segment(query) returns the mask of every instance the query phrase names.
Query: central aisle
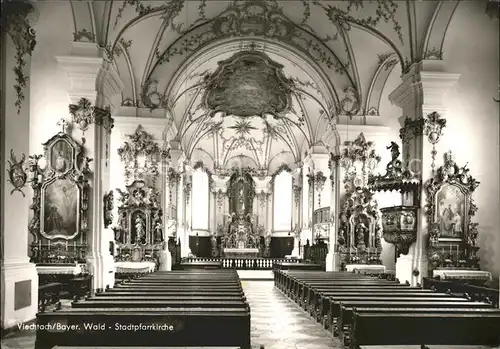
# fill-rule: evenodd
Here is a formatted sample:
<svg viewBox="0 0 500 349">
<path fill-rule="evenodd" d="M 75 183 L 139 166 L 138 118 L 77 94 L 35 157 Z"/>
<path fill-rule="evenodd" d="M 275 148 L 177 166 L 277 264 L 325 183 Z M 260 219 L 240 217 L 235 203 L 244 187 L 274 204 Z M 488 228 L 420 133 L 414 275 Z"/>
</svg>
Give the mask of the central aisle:
<svg viewBox="0 0 500 349">
<path fill-rule="evenodd" d="M 243 288 L 251 309 L 251 327 L 252 349 L 259 349 L 260 345 L 264 345 L 265 349 L 315 349 L 342 348 L 339 342 L 331 338 L 327 332 L 304 313 L 276 289 L 275 290 L 273 281 L 258 281 L 242 280 Z"/>
</svg>

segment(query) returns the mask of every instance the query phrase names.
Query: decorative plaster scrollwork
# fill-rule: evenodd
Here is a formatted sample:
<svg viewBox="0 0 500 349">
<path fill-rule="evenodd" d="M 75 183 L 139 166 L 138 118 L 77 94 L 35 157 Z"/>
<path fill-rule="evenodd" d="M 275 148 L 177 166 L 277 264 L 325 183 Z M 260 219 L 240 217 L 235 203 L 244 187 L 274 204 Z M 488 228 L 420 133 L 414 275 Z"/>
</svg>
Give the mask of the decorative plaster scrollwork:
<svg viewBox="0 0 500 349">
<path fill-rule="evenodd" d="M 160 107 L 164 107 L 164 103 L 162 103 L 163 99 L 163 94 L 158 92 L 158 80 L 148 80 L 145 84 L 141 95 L 141 99 L 143 106 L 151 109 L 155 109 Z"/>
<path fill-rule="evenodd" d="M 352 87 L 347 87 L 344 91 L 344 97 L 340 101 L 340 109 L 338 113 L 347 115 L 350 119 L 359 112 L 360 106 L 359 95 L 357 91 Z"/>
<path fill-rule="evenodd" d="M 184 183 L 184 188 L 183 188 L 186 200 L 186 203 L 189 204 L 191 196 L 192 187 L 192 183 L 191 180 L 186 180 Z"/>
<path fill-rule="evenodd" d="M 124 142 L 123 146 L 118 149 L 118 154 L 125 167 L 125 178 L 128 183 L 133 178 L 133 180 L 150 176 L 151 180 L 154 184 L 158 176 L 158 168 L 160 163 L 162 163 L 168 159 L 170 155 L 169 150 L 162 149 L 154 140 L 152 135 L 146 132 L 140 124 L 133 135 L 127 135 L 128 141 Z"/>
<path fill-rule="evenodd" d="M 318 195 L 318 207 L 321 207 L 321 195 L 323 191 L 325 183 L 327 179 L 324 175 L 322 171 L 318 171 L 320 172 L 317 172 L 314 178 L 315 189 Z"/>
<path fill-rule="evenodd" d="M 25 71 L 26 63 L 25 57 L 28 55 L 31 56 L 36 46 L 36 32 L 30 21 L 30 17 L 36 10 L 30 2 L 26 1 L 6 1 L 2 3 L 2 31 L 6 32 L 11 38 L 15 48 L 15 67 L 14 65 L 15 81 L 14 88 L 16 92 L 16 100 L 14 104 L 17 109 L 17 113 L 20 114 L 22 104 L 25 99 L 24 90 L 27 86 L 28 76 Z"/>
<path fill-rule="evenodd" d="M 25 154 L 23 153 L 20 160 L 18 161 L 15 154 L 13 149 L 11 149 L 10 154 L 10 160 L 8 160 L 9 166 L 10 167 L 7 171 L 8 175 L 8 181 L 12 184 L 14 188 L 10 192 L 10 196 L 15 192 L 20 192 L 24 198 L 26 196 L 22 190 L 26 184 L 27 180 L 27 175 L 25 170 L 24 165 L 26 158 Z"/>
<path fill-rule="evenodd" d="M 223 189 L 219 189 L 216 193 L 216 200 L 217 210 L 221 213 L 224 206 L 224 200 L 226 196 L 226 192 L 225 194 L 222 190 Z"/>
<path fill-rule="evenodd" d="M 109 134 L 114 126 L 114 120 L 111 116 L 111 113 L 109 109 L 96 107 L 86 98 L 82 98 L 75 104 L 69 104 L 69 112 L 72 117 L 72 122 L 78 125 L 78 126 L 82 132 L 87 131 L 90 125 L 94 123 L 97 125 L 102 125 Z"/>
<path fill-rule="evenodd" d="M 432 174 L 435 175 L 435 159 L 437 152 L 435 146 L 439 141 L 442 134 L 442 130 L 446 125 L 446 119 L 442 119 L 440 115 L 436 111 L 427 115 L 424 122 L 424 126 L 423 133 L 428 137 L 428 141 L 432 144 L 433 147 L 431 153 L 432 160 L 431 164 Z"/>
<path fill-rule="evenodd" d="M 104 194 L 103 200 L 104 220 L 104 227 L 107 228 L 113 223 L 114 197 L 114 193 L 111 189 L 108 193 Z"/>
<path fill-rule="evenodd" d="M 302 188 L 300 185 L 293 185 L 294 201 L 297 206 L 299 205 L 300 200 L 300 196 Z"/>
</svg>

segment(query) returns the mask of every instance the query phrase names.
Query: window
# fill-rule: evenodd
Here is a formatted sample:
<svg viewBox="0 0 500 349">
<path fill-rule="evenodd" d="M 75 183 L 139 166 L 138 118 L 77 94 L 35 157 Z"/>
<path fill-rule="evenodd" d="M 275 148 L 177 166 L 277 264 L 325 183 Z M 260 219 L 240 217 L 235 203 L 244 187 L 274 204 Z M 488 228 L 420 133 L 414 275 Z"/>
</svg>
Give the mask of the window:
<svg viewBox="0 0 500 349">
<path fill-rule="evenodd" d="M 192 220 L 192 224 L 191 228 L 194 230 L 209 230 L 209 182 L 207 173 L 201 169 L 197 169 L 197 170 L 193 172 L 192 178 L 191 211 Z"/>
<path fill-rule="evenodd" d="M 284 171 L 275 177 L 274 188 L 274 215 L 273 219 L 275 231 L 284 231 L 289 232 L 291 228 L 292 214 L 292 199 L 293 201 L 292 175 L 288 172 Z"/>
</svg>

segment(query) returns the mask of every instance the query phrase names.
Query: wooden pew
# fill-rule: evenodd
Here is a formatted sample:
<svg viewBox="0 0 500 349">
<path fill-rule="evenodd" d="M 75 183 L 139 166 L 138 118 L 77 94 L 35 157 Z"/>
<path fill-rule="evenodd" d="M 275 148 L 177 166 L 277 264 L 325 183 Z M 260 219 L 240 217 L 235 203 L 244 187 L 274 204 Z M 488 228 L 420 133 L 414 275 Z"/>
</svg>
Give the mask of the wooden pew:
<svg viewBox="0 0 500 349">
<path fill-rule="evenodd" d="M 154 300 L 148 299 L 135 299 L 121 300 L 117 299 L 111 300 L 99 300 L 94 299 L 90 300 L 78 301 L 72 303 L 73 309 L 92 308 L 156 308 L 160 307 L 165 308 L 201 308 L 205 309 L 210 308 L 241 308 L 245 309 L 249 307 L 246 301 L 238 300 L 218 299 L 220 300 L 196 299 L 198 300 L 188 299 Z"/>
<path fill-rule="evenodd" d="M 334 334 L 339 336 L 344 345 L 348 345 L 348 334 L 353 323 L 354 312 L 356 311 L 365 313 L 374 312 L 374 313 L 383 311 L 392 312 L 394 311 L 399 312 L 403 309 L 410 309 L 413 311 L 434 312 L 440 310 L 449 312 L 450 311 L 457 313 L 485 311 L 491 311 L 492 307 L 488 303 L 468 302 L 459 303 L 455 302 L 422 302 L 418 301 L 412 302 L 372 302 L 358 301 L 356 302 L 347 302 L 339 304 L 340 312 L 337 323 L 335 327 Z"/>
<path fill-rule="evenodd" d="M 463 297 L 453 297 L 450 295 L 445 293 L 429 292 L 421 290 L 409 291 L 397 289 L 389 290 L 367 289 L 363 290 L 355 289 L 346 293 L 344 290 L 331 291 L 319 293 L 317 299 L 313 300 L 310 306 L 311 310 L 309 312 L 311 316 L 316 317 L 320 321 L 328 316 L 328 320 L 333 316 L 331 313 L 331 303 L 337 299 L 347 297 L 355 297 L 359 298 L 368 297 L 393 298 L 404 298 L 447 299 L 445 300 L 451 299 L 451 302 L 463 302 L 469 300 Z"/>
<path fill-rule="evenodd" d="M 236 346 L 245 349 L 250 349 L 250 310 L 238 308 L 191 309 L 153 308 L 89 308 L 85 309 L 63 309 L 57 312 L 37 314 L 38 326 L 35 349 L 50 349 L 57 345 L 62 346 L 136 346 L 140 347 L 153 346 L 163 347 L 168 346 Z"/>
<path fill-rule="evenodd" d="M 61 307 L 60 300 L 60 295 L 62 288 L 62 284 L 57 282 L 53 282 L 39 286 L 38 291 L 38 311 L 43 312 L 45 311 L 47 306 L 52 304 L 59 308 Z"/>
<path fill-rule="evenodd" d="M 84 300 L 72 302 L 72 309 L 66 309 L 37 318 L 39 324 L 55 324 L 60 323 L 73 325 L 78 333 L 76 336 L 69 336 L 63 331 L 53 331 L 50 327 L 37 331 L 36 349 L 51 348 L 55 345 L 105 346 L 109 345 L 142 346 L 236 346 L 250 349 L 250 309 L 243 292 L 237 273 L 218 270 L 214 272 L 179 272 L 155 273 L 129 281 L 112 289 L 97 294 Z M 137 335 L 137 329 L 123 328 L 113 329 L 115 323 L 126 325 L 137 325 L 141 324 L 152 325 Z M 172 328 L 159 330 L 157 324 L 170 323 Z M 99 324 L 94 328 L 86 324 Z M 203 333 L 203 335 L 193 336 L 193 333 Z M 211 335 L 204 336 L 208 329 Z M 121 338 L 119 343 L 115 341 L 117 337 Z"/>
<path fill-rule="evenodd" d="M 380 309 L 380 312 L 367 312 L 355 311 L 352 325 L 349 333 L 351 349 L 358 349 L 362 346 L 379 345 L 421 345 L 424 349 L 428 345 L 448 345 L 452 346 L 465 345 L 475 345 L 496 346 L 500 345 L 500 310 L 492 311 L 490 313 L 460 312 L 445 313 L 440 310 L 426 311 L 422 309 L 416 309 L 406 308 L 399 311 L 384 310 Z"/>
<path fill-rule="evenodd" d="M 144 297 L 151 296 L 172 296 L 179 295 L 179 290 L 169 291 L 156 290 L 152 291 L 132 291 L 115 289 L 111 289 L 104 292 L 96 293 L 95 297 L 108 296 L 114 296 L 112 295 L 125 296 Z M 198 290 L 184 290 L 183 293 L 184 295 L 197 296 L 201 296 L 205 295 L 210 296 L 221 295 L 230 297 L 231 296 L 243 296 L 244 294 L 242 290 L 236 291 L 225 291 L 215 290 L 217 291 L 200 289 Z"/>
</svg>

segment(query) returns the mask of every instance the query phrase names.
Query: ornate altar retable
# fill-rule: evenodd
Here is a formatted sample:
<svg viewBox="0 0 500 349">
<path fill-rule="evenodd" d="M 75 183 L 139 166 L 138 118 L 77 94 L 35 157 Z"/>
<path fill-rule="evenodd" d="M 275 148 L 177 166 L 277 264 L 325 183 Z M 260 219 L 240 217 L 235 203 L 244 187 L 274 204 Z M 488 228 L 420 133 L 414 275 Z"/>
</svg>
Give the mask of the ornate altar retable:
<svg viewBox="0 0 500 349">
<path fill-rule="evenodd" d="M 428 193 L 426 209 L 428 216 L 429 238 L 429 253 L 430 265 L 434 277 L 445 279 L 452 279 L 463 282 L 482 284 L 492 279 L 491 273 L 480 270 L 479 259 L 476 254 L 479 248 L 477 245 L 478 223 L 472 222 L 472 218 L 477 210 L 472 198 L 472 194 L 480 183 L 469 174 L 469 170 L 466 166 L 460 167 L 454 162 L 452 152 L 448 151 L 444 156 L 444 165 L 439 168 L 436 175 L 425 185 Z"/>
<path fill-rule="evenodd" d="M 223 238 L 224 244 L 223 252 L 225 257 L 246 258 L 255 258 L 259 256 L 259 237 L 255 234 L 250 220 L 250 216 L 244 217 L 241 215 L 237 216 L 233 213 L 233 218 L 228 230 Z"/>
</svg>

